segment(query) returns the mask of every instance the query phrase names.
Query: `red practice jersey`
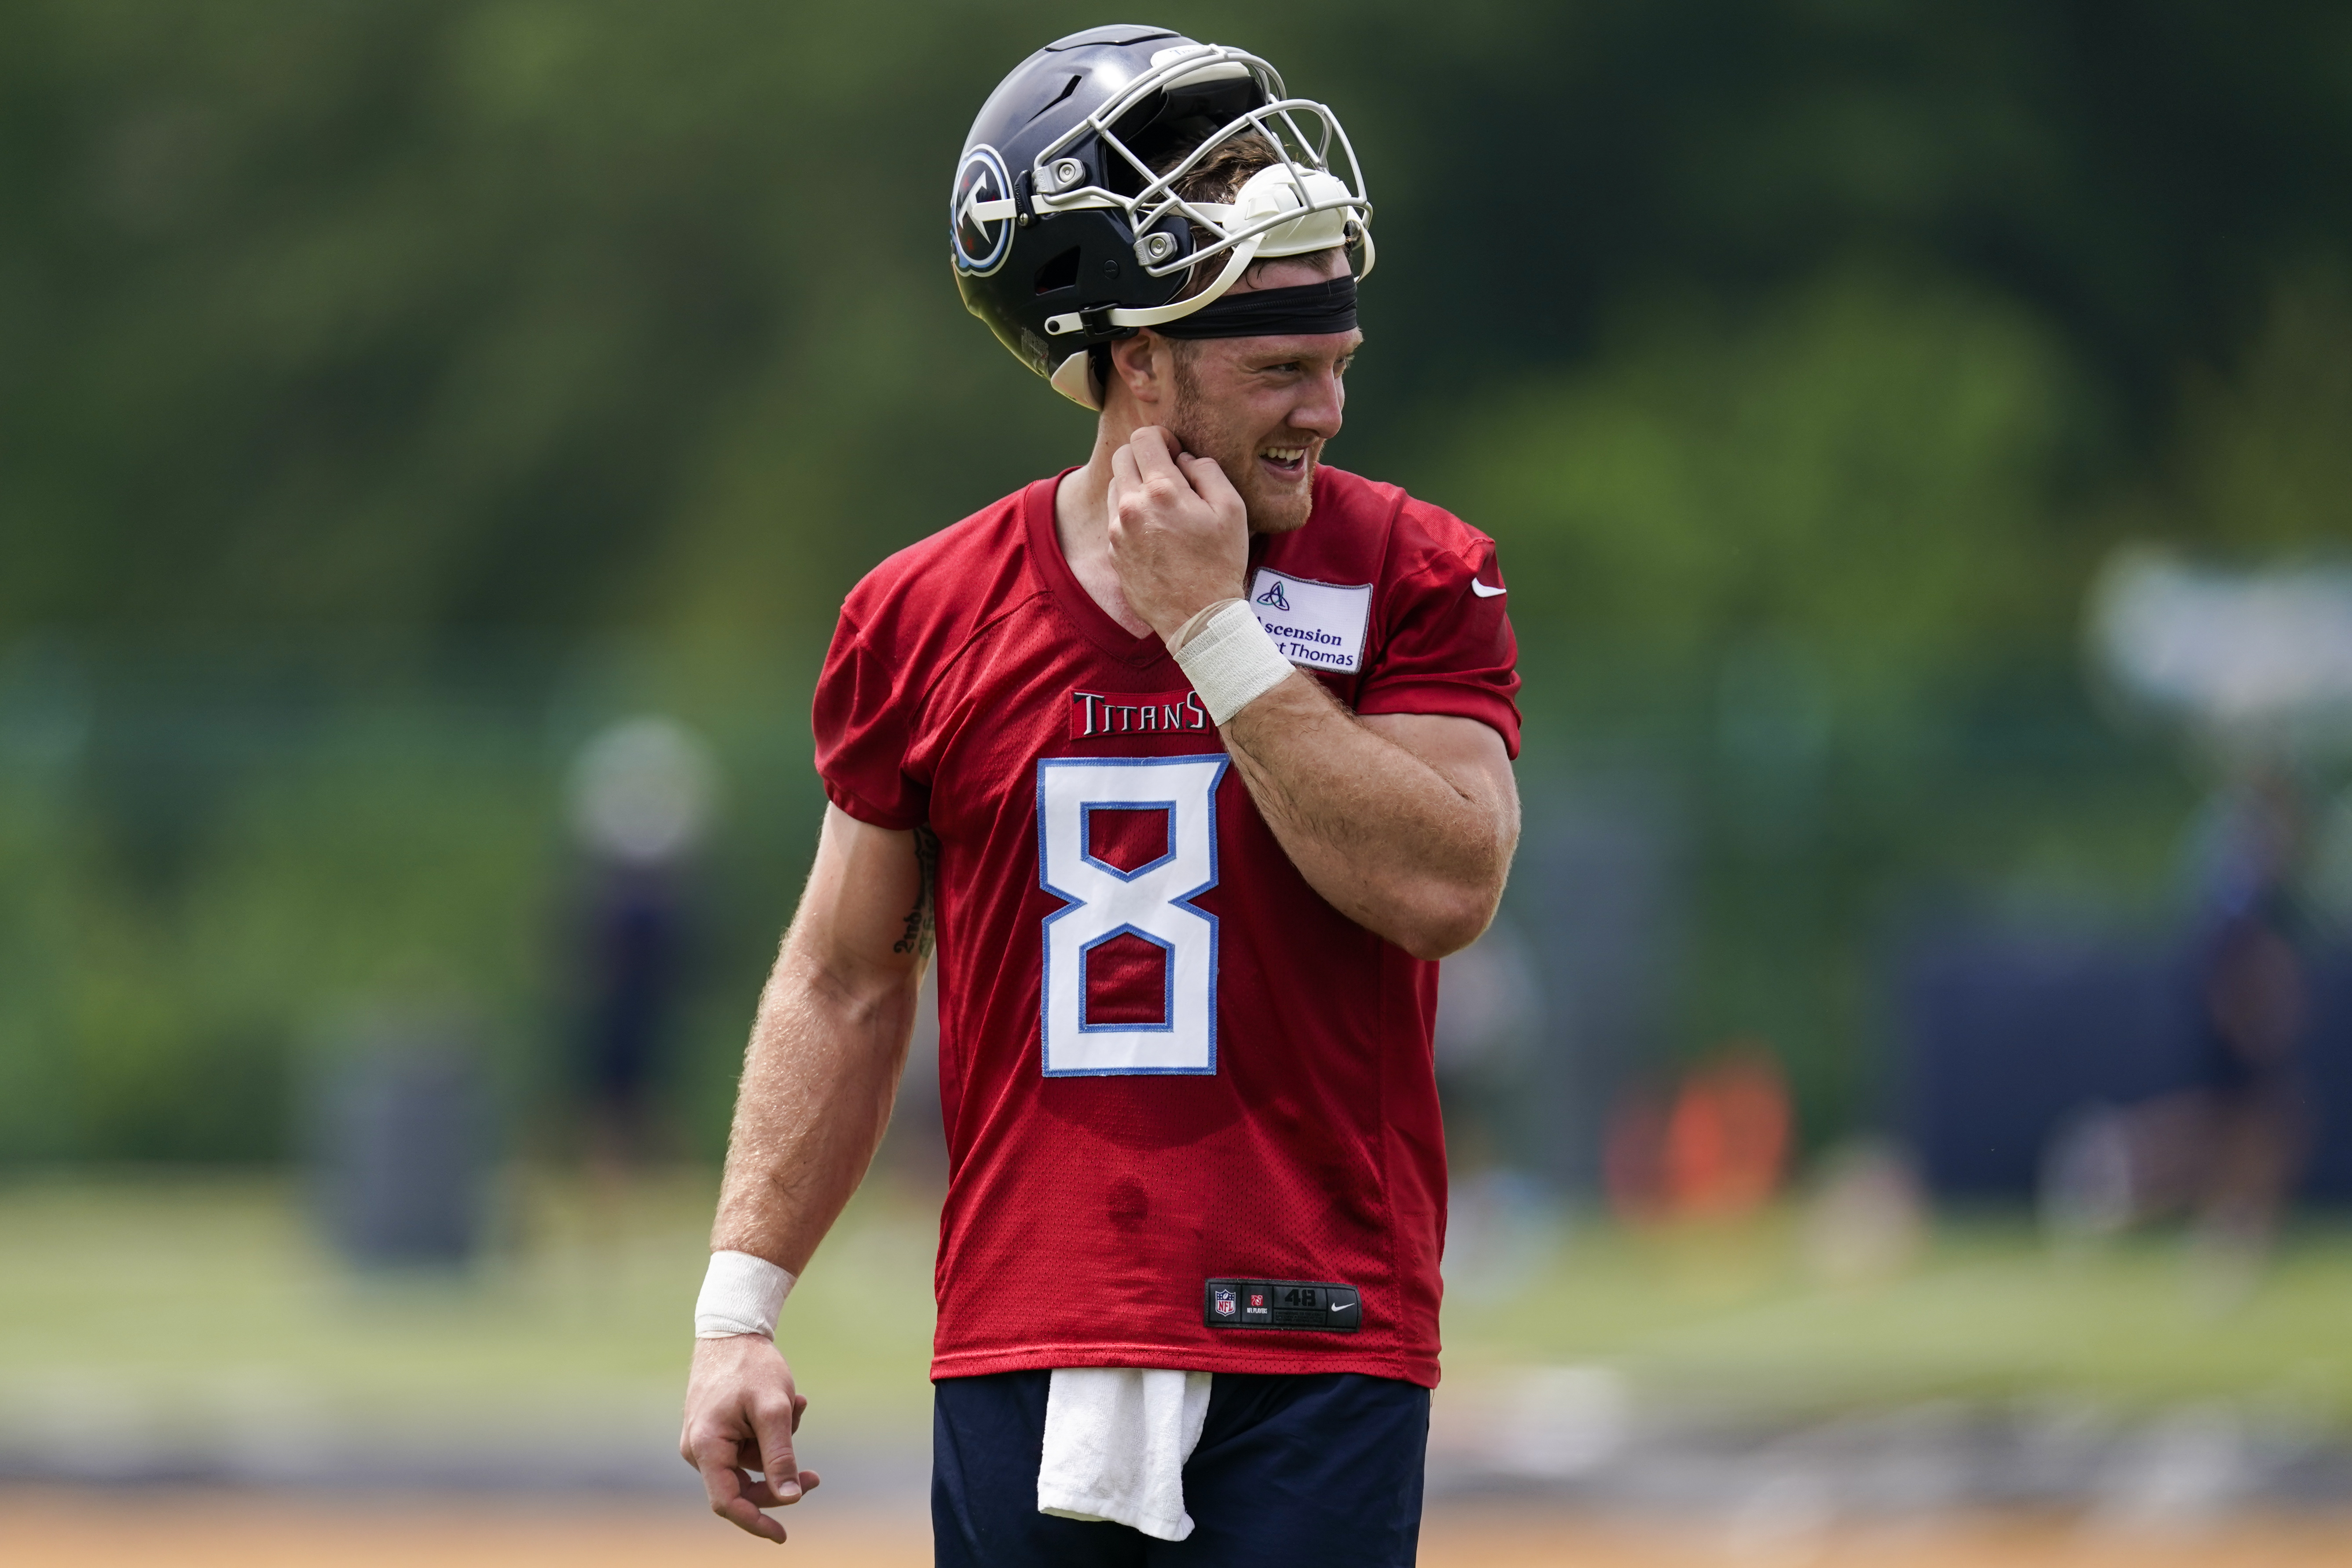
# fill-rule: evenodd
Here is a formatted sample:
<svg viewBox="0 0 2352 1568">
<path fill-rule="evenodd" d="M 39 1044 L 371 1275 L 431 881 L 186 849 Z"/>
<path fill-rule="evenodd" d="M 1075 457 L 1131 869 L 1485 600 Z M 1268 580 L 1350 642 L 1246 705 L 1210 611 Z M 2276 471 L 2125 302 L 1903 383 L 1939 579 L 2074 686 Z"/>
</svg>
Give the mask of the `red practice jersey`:
<svg viewBox="0 0 2352 1568">
<path fill-rule="evenodd" d="M 847 596 L 815 698 L 816 760 L 830 800 L 861 822 L 935 832 L 941 1087 L 951 1175 L 941 1223 L 934 1377 L 1096 1364 L 1256 1373 L 1357 1372 L 1435 1385 L 1446 1170 L 1431 1044 L 1438 972 L 1335 911 L 1293 867 L 1232 767 L 1215 726 L 1156 636 L 1129 635 L 1078 584 L 1055 541 L 1053 479 L 1045 479 L 887 560 Z M 1253 541 L 1247 595 L 1283 652 L 1358 712 L 1458 715 L 1490 724 L 1517 752 L 1516 650 L 1491 539 L 1399 489 L 1326 468 L 1315 476 L 1311 520 L 1297 532 Z M 1266 1280 L 1345 1286 L 1300 1297 L 1333 1331 L 1276 1326 L 1249 1285 Z"/>
</svg>

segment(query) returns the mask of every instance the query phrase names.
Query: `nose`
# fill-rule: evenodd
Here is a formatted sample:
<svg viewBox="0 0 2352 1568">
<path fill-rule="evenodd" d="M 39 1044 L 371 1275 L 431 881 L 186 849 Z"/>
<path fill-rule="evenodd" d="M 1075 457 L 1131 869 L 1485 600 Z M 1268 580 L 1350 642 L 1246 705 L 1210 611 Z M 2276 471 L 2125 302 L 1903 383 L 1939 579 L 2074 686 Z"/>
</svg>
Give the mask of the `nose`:
<svg viewBox="0 0 2352 1568">
<path fill-rule="evenodd" d="M 1338 435 L 1342 424 L 1345 392 L 1343 380 L 1337 365 L 1324 365 L 1299 384 L 1299 396 L 1286 420 L 1291 427 L 1328 441 Z"/>
</svg>

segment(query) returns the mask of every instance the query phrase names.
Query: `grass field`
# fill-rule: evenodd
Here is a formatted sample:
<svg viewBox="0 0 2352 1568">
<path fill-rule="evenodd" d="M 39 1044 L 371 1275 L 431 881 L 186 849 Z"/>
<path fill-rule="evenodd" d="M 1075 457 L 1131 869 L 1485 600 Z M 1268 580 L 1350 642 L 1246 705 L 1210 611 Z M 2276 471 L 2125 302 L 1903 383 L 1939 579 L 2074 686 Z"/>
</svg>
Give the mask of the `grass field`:
<svg viewBox="0 0 2352 1568">
<path fill-rule="evenodd" d="M 1445 1321 L 1447 1373 L 1473 1382 L 1528 1363 L 1607 1362 L 1650 1396 L 1747 1407 L 1794 1416 L 1835 1407 L 1934 1398 L 2078 1397 L 2128 1411 L 2198 1399 L 2245 1400 L 2336 1427 L 2352 1423 L 2352 1233 L 2315 1226 L 2297 1235 L 2247 1298 L 2218 1311 L 2175 1237 L 2137 1237 L 2088 1255 L 2055 1256 L 2023 1222 L 1986 1219 L 1944 1225 L 1915 1264 L 1867 1286 L 1831 1287 L 1801 1268 L 1790 1215 L 1780 1214 L 1739 1228 L 1629 1234 L 1596 1226 L 1556 1245 L 1548 1265 L 1509 1293 L 1486 1300 L 1454 1293 Z"/>
<path fill-rule="evenodd" d="M 12 1564 L 434 1563 L 436 1568 L 750 1560 L 761 1548 L 707 1519 L 668 1458 L 713 1183 L 709 1173 L 675 1173 L 603 1202 L 577 1184 L 520 1172 L 507 1183 L 497 1248 L 465 1279 L 355 1276 L 320 1245 L 294 1184 L 278 1175 L 127 1172 L 0 1185 L 0 1452 L 19 1476 L 66 1473 L 84 1485 L 0 1487 L 0 1557 Z M 1600 1225 L 1537 1225 L 1515 1237 L 1502 1268 L 1460 1279 L 1449 1297 L 1438 1437 L 1527 1383 L 1530 1368 L 1606 1366 L 1642 1403 L 1785 1421 L 1926 1401 L 2078 1400 L 2126 1414 L 2210 1400 L 2343 1433 L 2352 1418 L 2352 1233 L 2318 1226 L 2296 1233 L 2261 1287 L 2226 1315 L 2203 1307 L 2177 1241 L 2157 1237 L 2071 1258 L 2053 1256 L 2020 1223 L 1948 1223 L 1908 1267 L 1871 1286 L 1831 1288 L 1800 1264 L 1799 1218 L 1783 1213 L 1741 1226 L 1630 1234 Z M 2159 1540 L 2113 1533 L 2063 1518 L 1825 1519 L 1759 1534 L 1735 1517 L 1629 1517 L 1464 1496 L 1433 1504 L 1422 1561 L 1437 1565 L 1574 1563 L 1587 1568 L 1884 1564 L 1887 1568 L 2090 1568 L 2171 1562 L 2286 1568 L 2352 1560 L 2352 1526 L 2338 1517 L 2234 1517 Z M 924 1191 L 880 1180 L 859 1197 L 788 1305 L 781 1335 L 814 1404 L 803 1441 L 820 1469 L 828 1447 L 882 1447 L 919 1459 L 926 1439 L 933 1208 Z M 140 1456 L 227 1447 L 268 1461 L 360 1433 L 383 1452 L 626 1452 L 655 1488 L 602 1496 L 593 1485 L 469 1497 L 404 1492 L 396 1474 L 288 1492 L 102 1484 L 140 1473 Z M 889 1567 L 929 1561 L 919 1495 L 835 1491 L 811 1500 L 785 1561 Z"/>
<path fill-rule="evenodd" d="M 642 1183 L 618 1205 L 593 1205 L 579 1185 L 519 1176 L 509 1185 L 501 1247 L 465 1279 L 355 1277 L 319 1244 L 293 1186 L 280 1177 L 147 1173 L 0 1186 L 0 1411 L 70 1397 L 165 1422 L 240 1401 L 401 1424 L 477 1417 L 486 1407 L 674 1406 L 687 1348 L 684 1322 L 701 1268 L 712 1178 L 696 1172 Z M 2062 1393 L 2127 1407 L 2219 1397 L 2277 1405 L 2334 1426 L 2352 1422 L 2352 1233 L 2314 1226 L 2296 1235 L 2253 1296 L 2225 1315 L 2200 1306 L 2177 1242 L 2152 1237 L 2087 1257 L 2054 1258 L 2021 1225 L 1948 1224 L 1916 1264 L 1876 1285 L 1839 1289 L 1811 1281 L 1799 1265 L 1785 1215 L 1739 1227 L 1632 1235 L 1596 1225 L 1534 1233 L 1509 1285 L 1454 1289 L 1444 1320 L 1449 1384 L 1475 1384 L 1532 1364 L 1607 1363 L 1645 1394 L 1789 1412 L 1950 1395 L 1994 1399 Z M 780 1337 L 829 1421 L 894 1430 L 924 1422 L 933 1216 L 921 1193 L 878 1184 L 860 1196 L 788 1304 Z"/>
<path fill-rule="evenodd" d="M 559 1427 L 672 1418 L 682 1387 L 692 1299 L 702 1271 L 714 1179 L 697 1173 L 642 1183 L 617 1204 L 596 1204 L 580 1186 L 515 1177 L 504 1197 L 500 1246 L 466 1278 L 355 1275 L 321 1246 L 295 1187 L 282 1178 L 185 1174 L 28 1183 L 0 1190 L 0 1411 L 81 1406 L 171 1429 L 217 1418 L 364 1424 L 397 1430 L 552 1424 Z M 789 1339 L 805 1382 L 825 1392 L 831 1418 L 893 1432 L 927 1419 L 931 1224 L 916 1202 L 869 1193 L 788 1307 Z"/>
</svg>

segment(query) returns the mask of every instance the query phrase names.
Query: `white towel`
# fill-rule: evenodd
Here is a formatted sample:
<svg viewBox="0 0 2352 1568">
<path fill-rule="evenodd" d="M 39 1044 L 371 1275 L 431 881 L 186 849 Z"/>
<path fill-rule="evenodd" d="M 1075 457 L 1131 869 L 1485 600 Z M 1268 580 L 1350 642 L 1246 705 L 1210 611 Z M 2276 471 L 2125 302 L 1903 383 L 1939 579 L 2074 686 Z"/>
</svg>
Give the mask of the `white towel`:
<svg viewBox="0 0 2352 1568">
<path fill-rule="evenodd" d="M 1076 1520 L 1121 1523 L 1158 1539 L 1181 1542 L 1194 1526 L 1183 1507 L 1181 1470 L 1201 1438 L 1213 1379 L 1210 1373 L 1133 1368 L 1054 1369 L 1050 1377 L 1038 1486 L 1039 1511 Z"/>
</svg>

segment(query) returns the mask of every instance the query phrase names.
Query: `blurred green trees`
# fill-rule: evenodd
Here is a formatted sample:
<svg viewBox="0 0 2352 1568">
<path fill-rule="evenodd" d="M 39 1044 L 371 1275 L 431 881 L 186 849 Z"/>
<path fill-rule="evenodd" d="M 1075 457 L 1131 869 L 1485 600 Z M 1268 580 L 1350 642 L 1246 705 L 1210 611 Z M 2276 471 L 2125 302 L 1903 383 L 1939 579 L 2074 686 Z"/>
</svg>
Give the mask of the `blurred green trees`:
<svg viewBox="0 0 2352 1568">
<path fill-rule="evenodd" d="M 2031 316 L 2000 299 L 1951 282 L 1861 268 L 1827 273 L 1740 321 L 1703 298 L 1675 300 L 1577 366 L 1471 406 L 1430 487 L 1465 516 L 1511 520 L 1510 580 L 1520 599 L 1578 628 L 1685 650 L 1762 636 L 1800 642 L 1849 687 L 1880 688 L 1964 670 L 1991 643 L 2065 635 L 2086 562 L 2053 503 L 2082 439 L 2084 399 L 2074 367 Z"/>
<path fill-rule="evenodd" d="M 530 1081 L 557 1014 L 558 785 L 566 750 L 598 713 L 659 703 L 714 732 L 736 775 L 688 1100 L 716 1105 L 764 948 L 789 908 L 812 806 L 802 719 L 809 666 L 842 591 L 885 552 L 1083 453 L 1087 422 L 1016 369 L 958 309 L 940 247 L 941 196 L 969 114 L 1023 53 L 1101 16 L 1066 4 L 809 5 L 733 0 L 226 0 L 209 5 L 18 0 L 0 8 L 0 1154 L 253 1155 L 282 1142 L 289 1042 L 409 963 L 447 970 Z M 2014 875 L 2150 887 L 2189 786 L 2099 736 L 2074 687 L 2073 626 L 2086 574 L 2126 533 L 2229 549 L 2327 547 L 2347 535 L 2352 350 L 2352 16 L 2323 3 L 1502 0 L 1449 7 L 1310 0 L 1282 14 L 1221 3 L 1161 10 L 1171 26 L 1257 48 L 1342 113 L 1370 172 L 1383 245 L 1339 463 L 1417 488 L 1498 537 L 1531 675 L 1532 781 L 1601 746 L 1639 745 L 1689 783 L 1706 871 L 1695 1037 L 1762 1028 L 1797 1061 L 1817 1131 L 1855 1104 L 1871 934 L 1904 886 Z"/>
<path fill-rule="evenodd" d="M 211 627 L 319 634 L 736 624 L 746 635 L 800 636 L 872 558 L 1080 448 L 1084 422 L 1009 373 L 946 288 L 939 199 L 964 125 L 985 89 L 1028 48 L 1095 16 L 1068 5 L 808 6 L 729 0 L 362 0 L 149 5 L 110 0 L 17 0 L 0 19 L 0 403 L 10 436 L 0 482 L 13 557 L 0 585 L 0 629 Z M 1835 374 L 1840 350 L 1805 348 L 1893 321 L 1918 352 L 1968 310 L 2062 381 L 2033 394 L 2063 425 L 2086 404 L 2116 426 L 2104 459 L 2129 469 L 2165 440 L 2183 369 L 2228 361 L 2285 270 L 2341 253 L 2352 149 L 2352 46 L 2338 8 L 2271 1 L 2242 6 L 1587 2 L 1454 7 L 1307 4 L 1276 30 L 1249 7 L 1192 5 L 1171 22 L 1258 47 L 1342 110 L 1372 170 L 1385 245 L 1349 461 L 1410 478 L 1446 459 L 1455 405 L 1533 378 L 1580 376 L 1633 309 L 1681 317 L 1685 360 L 1700 364 L 1726 311 L 1779 323 L 1742 341 Z"/>
</svg>

